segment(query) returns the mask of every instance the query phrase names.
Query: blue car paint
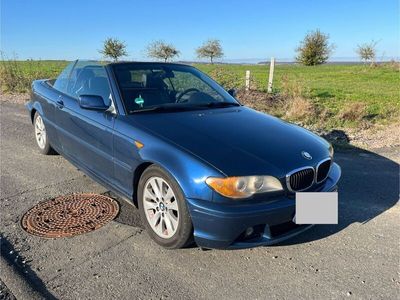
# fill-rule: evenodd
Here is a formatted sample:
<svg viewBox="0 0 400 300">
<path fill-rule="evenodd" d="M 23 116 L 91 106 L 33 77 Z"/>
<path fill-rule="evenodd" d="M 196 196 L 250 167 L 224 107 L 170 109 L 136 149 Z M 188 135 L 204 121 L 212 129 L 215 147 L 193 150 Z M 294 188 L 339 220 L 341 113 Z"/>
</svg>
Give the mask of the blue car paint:
<svg viewBox="0 0 400 300">
<path fill-rule="evenodd" d="M 125 197 L 132 200 L 135 194 L 136 171 L 141 166 L 154 163 L 165 169 L 179 184 L 186 198 L 194 227 L 194 237 L 199 246 L 211 248 L 238 248 L 272 244 L 299 233 L 310 227 L 303 226 L 275 238 L 269 232 L 269 226 L 290 221 L 294 214 L 294 196 L 286 189 L 285 174 L 294 169 L 305 166 L 316 166 L 319 161 L 329 156 L 329 144 L 324 140 L 301 128 L 243 106 L 239 107 L 157 114 L 153 113 L 126 115 L 111 69 L 106 66 L 117 112 L 115 116 L 107 112 L 84 110 L 80 108 L 76 100 L 54 89 L 44 80 L 34 81 L 32 91 L 32 100 L 26 105 L 30 113 L 37 111 L 42 115 L 52 147 L 79 168 L 99 182 Z M 207 177 L 241 176 L 243 175 L 271 175 L 280 179 L 286 191 L 264 195 L 258 195 L 239 201 L 226 198 L 212 191 L 204 182 Z M 315 184 L 309 191 L 330 191 L 335 189 L 340 176 L 340 167 L 333 163 L 327 180 L 320 184 Z M 246 228 L 254 225 L 262 225 L 263 234 L 256 239 L 244 242 L 236 241 Z M 309 151 L 313 157 L 311 161 L 301 158 L 301 151 Z M 146 146 L 139 150 L 134 143 L 137 139 Z"/>
<path fill-rule="evenodd" d="M 132 120 L 132 116 L 117 117 L 115 131 L 122 132 L 129 132 L 129 136 L 120 133 L 114 136 L 115 146 L 115 158 L 118 162 L 115 168 L 120 168 L 114 173 L 124 181 L 124 185 L 132 184 L 132 176 L 128 176 L 136 167 L 140 163 L 154 163 L 165 169 L 180 185 L 185 196 L 198 198 L 211 199 L 213 193 L 211 189 L 205 185 L 204 180 L 209 176 L 223 176 L 222 174 L 203 161 L 196 158 L 192 154 L 170 142 L 156 136 L 150 132 L 142 128 Z M 133 143 L 137 139 L 146 146 L 137 151 Z M 127 171 L 127 166 L 132 166 L 131 171 Z M 117 165 L 124 164 L 125 168 Z"/>
<path fill-rule="evenodd" d="M 225 203 L 219 203 L 194 199 L 187 199 L 194 227 L 194 235 L 197 243 L 205 247 L 216 248 L 229 248 L 233 249 L 250 247 L 265 245 L 271 245 L 298 234 L 311 227 L 311 225 L 307 225 L 299 226 L 295 229 L 282 236 L 275 237 L 271 235 L 270 226 L 292 221 L 295 214 L 295 199 L 286 195 L 267 201 L 263 201 L 256 203 L 249 201 L 241 202 L 236 205 L 229 205 Z M 329 192 L 336 189 L 336 185 L 341 175 L 340 167 L 336 164 L 333 164 L 328 178 L 322 187 L 318 192 Z M 233 243 L 243 231 L 252 226 L 262 225 L 262 234 L 258 237 L 246 242 L 240 241 Z"/>
<path fill-rule="evenodd" d="M 322 139 L 301 128 L 243 106 L 236 108 L 227 108 L 211 110 L 168 113 L 163 114 L 161 119 L 159 114 L 143 115 L 136 115 L 127 120 L 149 130 L 160 138 L 166 139 L 187 150 L 210 164 L 228 176 L 270 175 L 280 178 L 295 168 L 317 164 L 320 160 L 329 157 L 329 143 Z M 301 156 L 301 151 L 307 151 L 313 154 L 312 160 L 306 160 Z"/>
</svg>

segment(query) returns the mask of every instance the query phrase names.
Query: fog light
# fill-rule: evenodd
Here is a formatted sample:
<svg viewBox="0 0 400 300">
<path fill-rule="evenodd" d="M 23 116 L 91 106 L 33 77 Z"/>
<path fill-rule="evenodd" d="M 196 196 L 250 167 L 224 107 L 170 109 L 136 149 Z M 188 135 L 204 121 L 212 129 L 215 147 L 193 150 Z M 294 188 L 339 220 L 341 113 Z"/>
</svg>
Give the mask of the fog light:
<svg viewBox="0 0 400 300">
<path fill-rule="evenodd" d="M 246 237 L 252 235 L 254 231 L 253 227 L 248 227 L 245 232 L 245 235 Z"/>
</svg>

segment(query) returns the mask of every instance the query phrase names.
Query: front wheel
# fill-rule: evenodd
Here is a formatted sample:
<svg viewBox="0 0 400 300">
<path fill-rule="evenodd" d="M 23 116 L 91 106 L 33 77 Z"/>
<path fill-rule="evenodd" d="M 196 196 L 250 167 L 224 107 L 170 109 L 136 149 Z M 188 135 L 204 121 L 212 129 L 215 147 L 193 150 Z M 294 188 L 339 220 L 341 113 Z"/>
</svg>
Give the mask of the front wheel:
<svg viewBox="0 0 400 300">
<path fill-rule="evenodd" d="M 43 119 L 41 115 L 37 112 L 35 112 L 34 119 L 33 124 L 34 122 L 34 129 L 36 142 L 39 148 L 40 153 L 47 155 L 55 153 L 54 152 L 54 151 L 50 145 Z"/>
<path fill-rule="evenodd" d="M 144 171 L 140 179 L 138 187 L 138 203 L 142 221 L 145 225 L 150 237 L 156 242 L 165 248 L 174 249 L 181 248 L 188 244 L 191 240 L 193 229 L 190 217 L 183 194 L 177 182 L 166 172 L 161 168 L 153 164 Z"/>
</svg>

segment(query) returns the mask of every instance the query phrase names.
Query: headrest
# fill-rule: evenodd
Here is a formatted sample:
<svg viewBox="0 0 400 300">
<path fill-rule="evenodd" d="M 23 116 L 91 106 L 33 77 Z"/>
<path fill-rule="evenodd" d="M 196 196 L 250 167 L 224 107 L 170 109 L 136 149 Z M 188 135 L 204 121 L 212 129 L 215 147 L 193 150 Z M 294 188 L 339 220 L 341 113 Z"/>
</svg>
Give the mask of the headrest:
<svg viewBox="0 0 400 300">
<path fill-rule="evenodd" d="M 159 76 L 151 74 L 146 74 L 146 79 L 144 82 L 146 88 L 160 89 L 164 89 L 166 88 L 166 84 L 164 82 Z"/>
</svg>

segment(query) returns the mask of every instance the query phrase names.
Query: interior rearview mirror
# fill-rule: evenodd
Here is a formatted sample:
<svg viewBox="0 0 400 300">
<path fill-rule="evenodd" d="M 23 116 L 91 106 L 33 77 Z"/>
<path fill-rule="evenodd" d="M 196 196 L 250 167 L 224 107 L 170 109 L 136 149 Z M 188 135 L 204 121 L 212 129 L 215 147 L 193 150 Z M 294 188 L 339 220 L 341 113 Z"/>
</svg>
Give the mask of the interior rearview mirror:
<svg viewBox="0 0 400 300">
<path fill-rule="evenodd" d="M 105 111 L 106 110 L 110 107 L 106 105 L 105 105 L 104 101 L 102 97 L 98 95 L 83 95 L 79 96 L 79 103 L 80 107 L 84 109 L 95 110 Z"/>
<path fill-rule="evenodd" d="M 236 98 L 237 93 L 236 89 L 232 88 L 233 89 L 230 89 L 227 91 L 232 97 Z"/>
</svg>

